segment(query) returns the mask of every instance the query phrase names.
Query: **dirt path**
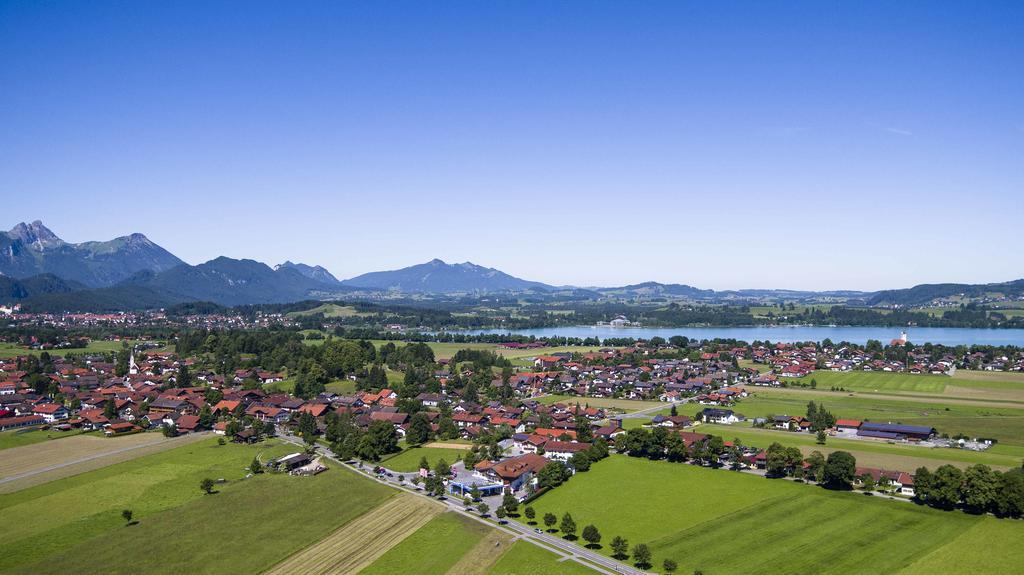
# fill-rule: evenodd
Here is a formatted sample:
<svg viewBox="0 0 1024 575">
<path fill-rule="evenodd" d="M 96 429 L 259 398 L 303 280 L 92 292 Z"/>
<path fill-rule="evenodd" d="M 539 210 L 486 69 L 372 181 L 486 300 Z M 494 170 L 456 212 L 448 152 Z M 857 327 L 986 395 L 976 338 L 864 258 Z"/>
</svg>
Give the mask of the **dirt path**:
<svg viewBox="0 0 1024 575">
<path fill-rule="evenodd" d="M 356 573 L 366 567 L 444 510 L 444 505 L 410 494 L 400 494 L 345 525 L 319 542 L 296 553 L 268 571 L 266 575 L 308 575 Z"/>
</svg>

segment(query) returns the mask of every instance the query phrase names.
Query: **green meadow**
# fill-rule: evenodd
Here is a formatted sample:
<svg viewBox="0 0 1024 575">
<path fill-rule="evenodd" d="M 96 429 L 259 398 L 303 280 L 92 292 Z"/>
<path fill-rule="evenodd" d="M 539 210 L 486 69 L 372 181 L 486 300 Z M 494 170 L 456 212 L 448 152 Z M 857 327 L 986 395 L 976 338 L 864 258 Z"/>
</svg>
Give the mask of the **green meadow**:
<svg viewBox="0 0 1024 575">
<path fill-rule="evenodd" d="M 802 415 L 806 413 L 807 403 L 812 400 L 823 404 L 838 418 L 856 419 L 880 422 L 897 422 L 914 425 L 929 425 L 951 436 L 961 433 L 973 437 L 996 438 L 999 442 L 1013 445 L 1024 446 L 1024 409 L 1010 404 L 1006 407 L 997 407 L 992 404 L 972 404 L 968 402 L 927 402 L 916 401 L 912 398 L 900 399 L 884 399 L 844 393 L 810 395 L 784 390 L 750 388 L 752 395 L 742 400 L 733 409 L 749 418 L 764 417 L 771 414 Z M 700 410 L 701 406 L 687 405 L 681 412 L 692 414 Z"/>
<path fill-rule="evenodd" d="M 506 553 L 502 556 L 488 573 L 490 575 L 593 575 L 594 571 L 573 561 L 558 561 L 559 557 L 555 554 L 525 541 L 516 541 Z"/>
<path fill-rule="evenodd" d="M 46 350 L 51 356 L 63 356 L 69 354 L 96 353 L 120 351 L 124 342 L 120 341 L 92 340 L 85 348 L 58 349 Z M 7 342 L 0 342 L 0 358 L 10 358 L 27 355 L 37 355 L 41 353 L 41 350 L 31 350 L 23 348 Z M 126 340 L 129 345 L 133 345 L 141 342 L 133 340 L 131 341 Z"/>
<path fill-rule="evenodd" d="M 0 432 L 0 450 L 34 444 L 73 436 L 82 434 L 82 431 L 74 431 L 62 432 L 53 430 L 31 429 L 20 429 L 10 431 Z M 98 435 L 98 432 L 93 433 Z"/>
<path fill-rule="evenodd" d="M 842 387 L 847 390 L 881 392 L 915 392 L 940 394 L 945 390 L 946 384 L 950 382 L 950 377 L 942 375 L 934 375 L 881 372 L 863 372 L 859 371 L 847 372 L 815 371 L 810 375 L 800 378 L 794 378 L 786 381 L 801 383 L 809 383 L 811 379 L 816 380 L 818 389 L 828 389 L 833 386 Z"/>
<path fill-rule="evenodd" d="M 442 458 L 450 464 L 462 459 L 467 451 L 460 449 L 455 449 L 427 447 L 415 447 L 406 449 L 380 462 L 381 465 L 398 472 L 415 472 L 419 470 L 420 460 L 425 456 L 431 468 Z"/>
<path fill-rule="evenodd" d="M 360 571 L 360 575 L 389 575 L 399 573 L 406 575 L 430 575 L 448 572 L 459 560 L 462 556 L 472 550 L 491 529 L 486 525 L 454 512 L 446 512 L 437 516 L 392 548 L 366 568 Z"/>
<path fill-rule="evenodd" d="M 723 470 L 714 470 L 687 465 L 615 456 L 594 465 L 589 472 L 577 474 L 569 482 L 540 497 L 532 504 L 539 515 L 571 513 L 579 527 L 594 523 L 603 535 L 601 553 L 611 554 L 608 544 L 614 536 L 623 536 L 632 544 L 646 542 L 651 548 L 656 569 L 666 557 L 677 561 L 683 574 L 699 568 L 707 573 L 865 573 L 893 572 L 934 563 L 936 554 L 963 552 L 967 559 L 982 559 L 997 572 L 1011 572 L 1019 568 L 1020 549 L 981 545 L 961 550 L 955 540 L 977 528 L 982 530 L 979 536 L 1005 541 L 1024 541 L 1024 522 L 992 519 L 958 512 L 943 512 L 902 501 L 884 500 L 850 492 L 831 492 L 818 487 Z"/>
<path fill-rule="evenodd" d="M 260 572 L 390 497 L 393 491 L 338 468 L 308 479 L 281 474 L 265 474 L 245 479 L 247 465 L 258 455 L 263 460 L 295 451 L 295 447 L 272 441 L 253 446 L 228 444 L 220 447 L 212 439 L 0 496 L 0 528 L 5 534 L 0 573 L 64 573 L 72 563 L 78 573 L 122 573 L 159 572 L 171 564 L 179 571 L 193 573 Z M 206 495 L 198 488 L 201 479 L 227 480 L 215 487 L 216 494 Z M 132 509 L 136 524 L 127 525 L 121 516 L 122 509 Z"/>
</svg>

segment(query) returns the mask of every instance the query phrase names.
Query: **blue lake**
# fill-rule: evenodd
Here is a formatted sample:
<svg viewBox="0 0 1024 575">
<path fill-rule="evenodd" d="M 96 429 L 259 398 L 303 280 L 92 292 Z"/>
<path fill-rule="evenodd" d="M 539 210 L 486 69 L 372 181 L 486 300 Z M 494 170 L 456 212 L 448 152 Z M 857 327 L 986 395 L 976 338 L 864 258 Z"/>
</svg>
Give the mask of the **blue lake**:
<svg viewBox="0 0 1024 575">
<path fill-rule="evenodd" d="M 643 328 L 614 328 L 606 326 L 574 326 L 568 327 L 510 330 L 495 329 L 481 330 L 470 330 L 460 333 L 477 334 L 508 334 L 541 337 L 615 338 L 627 337 L 645 339 L 657 336 L 667 339 L 677 334 L 693 339 L 735 339 L 750 342 L 757 340 L 776 342 L 819 341 L 828 338 L 835 342 L 845 341 L 862 344 L 871 338 L 886 343 L 900 336 L 901 328 L 874 327 L 783 326 L 721 327 Z M 916 344 L 930 343 L 948 345 L 1014 345 L 1024 347 L 1024 329 L 988 329 L 919 327 L 906 329 L 909 341 Z"/>
</svg>

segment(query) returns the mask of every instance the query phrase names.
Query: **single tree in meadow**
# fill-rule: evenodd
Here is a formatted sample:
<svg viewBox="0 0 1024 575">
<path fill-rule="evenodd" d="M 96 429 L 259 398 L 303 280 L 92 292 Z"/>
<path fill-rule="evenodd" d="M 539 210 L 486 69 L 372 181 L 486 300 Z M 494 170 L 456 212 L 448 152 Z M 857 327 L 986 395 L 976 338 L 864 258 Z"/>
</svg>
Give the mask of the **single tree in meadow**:
<svg viewBox="0 0 1024 575">
<path fill-rule="evenodd" d="M 536 523 L 534 519 L 535 519 L 536 515 L 535 509 L 529 506 L 524 509 L 524 514 L 528 521 L 528 524 L 533 525 Z"/>
<path fill-rule="evenodd" d="M 821 445 L 822 445 L 826 444 L 827 436 L 824 430 L 819 430 L 816 435 L 816 442 Z"/>
<path fill-rule="evenodd" d="M 674 573 L 678 569 L 678 565 L 676 561 L 667 557 L 663 562 L 663 570 L 668 574 Z"/>
<path fill-rule="evenodd" d="M 200 484 L 200 488 L 204 493 L 209 494 L 213 493 L 213 488 L 215 484 L 214 480 L 210 478 L 204 478 Z"/>
<path fill-rule="evenodd" d="M 131 524 L 133 517 L 133 511 L 129 509 L 124 509 L 121 513 L 122 518 L 126 521 L 126 524 Z"/>
</svg>

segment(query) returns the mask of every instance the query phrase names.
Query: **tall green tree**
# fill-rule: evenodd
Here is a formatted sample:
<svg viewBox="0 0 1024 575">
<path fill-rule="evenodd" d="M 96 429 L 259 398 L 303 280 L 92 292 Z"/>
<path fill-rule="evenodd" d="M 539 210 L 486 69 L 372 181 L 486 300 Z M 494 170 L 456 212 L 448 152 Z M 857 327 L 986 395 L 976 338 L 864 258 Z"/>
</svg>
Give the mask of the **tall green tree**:
<svg viewBox="0 0 1024 575">
<path fill-rule="evenodd" d="M 836 451 L 829 454 L 827 458 L 823 474 L 823 484 L 830 489 L 849 489 L 853 481 L 856 471 L 856 461 L 853 455 L 844 451 Z"/>
</svg>

